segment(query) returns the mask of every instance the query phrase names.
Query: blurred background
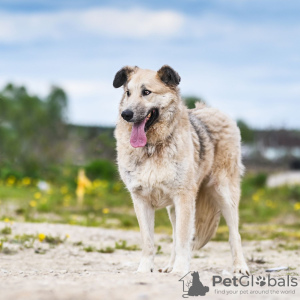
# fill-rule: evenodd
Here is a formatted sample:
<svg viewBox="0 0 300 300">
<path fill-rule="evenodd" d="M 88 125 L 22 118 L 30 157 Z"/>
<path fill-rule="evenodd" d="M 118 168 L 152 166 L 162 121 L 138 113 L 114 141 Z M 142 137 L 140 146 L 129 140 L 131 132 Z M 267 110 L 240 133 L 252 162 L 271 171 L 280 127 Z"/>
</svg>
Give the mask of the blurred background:
<svg viewBox="0 0 300 300">
<path fill-rule="evenodd" d="M 243 160 L 247 170 L 242 185 L 240 212 L 242 239 L 278 238 L 292 242 L 300 239 L 300 104 L 300 2 L 295 0 L 231 0 L 144 1 L 48 0 L 1 0 L 0 8 L 0 219 L 8 223 L 15 221 L 52 222 L 132 229 L 138 228 L 130 197 L 119 179 L 115 162 L 115 143 L 113 132 L 118 115 L 118 105 L 122 92 L 111 87 L 114 75 L 124 64 L 157 70 L 164 64 L 170 64 L 181 76 L 181 93 L 188 107 L 193 107 L 196 101 L 203 101 L 225 112 L 238 122 L 243 139 Z M 166 210 L 159 210 L 156 219 L 156 231 L 171 232 Z M 215 240 L 228 240 L 228 232 L 223 219 Z"/>
</svg>

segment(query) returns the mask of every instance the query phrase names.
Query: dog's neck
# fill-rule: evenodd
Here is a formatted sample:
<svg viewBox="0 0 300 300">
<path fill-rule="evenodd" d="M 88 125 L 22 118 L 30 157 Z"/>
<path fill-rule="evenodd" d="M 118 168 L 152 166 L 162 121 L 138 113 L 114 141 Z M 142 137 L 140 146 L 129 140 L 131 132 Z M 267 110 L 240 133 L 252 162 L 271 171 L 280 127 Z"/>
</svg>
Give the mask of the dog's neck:
<svg viewBox="0 0 300 300">
<path fill-rule="evenodd" d="M 166 147 L 168 147 L 173 140 L 175 135 L 174 133 L 179 126 L 180 126 L 182 130 L 186 123 L 182 122 L 184 118 L 188 120 L 188 115 L 187 108 L 180 101 L 180 105 L 178 105 L 177 110 L 173 113 L 172 118 L 167 121 L 169 122 L 164 122 L 155 124 L 149 131 L 147 135 L 148 140 L 147 145 L 144 147 L 144 151 L 150 156 L 161 153 Z"/>
</svg>

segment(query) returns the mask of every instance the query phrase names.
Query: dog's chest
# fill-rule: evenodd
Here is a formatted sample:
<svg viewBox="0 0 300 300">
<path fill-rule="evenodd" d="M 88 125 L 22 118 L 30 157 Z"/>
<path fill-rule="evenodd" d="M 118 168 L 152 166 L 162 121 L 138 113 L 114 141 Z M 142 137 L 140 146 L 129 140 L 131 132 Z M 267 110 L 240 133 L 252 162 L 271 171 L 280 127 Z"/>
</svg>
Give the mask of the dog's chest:
<svg viewBox="0 0 300 300">
<path fill-rule="evenodd" d="M 129 168 L 124 169 L 122 174 L 126 185 L 130 192 L 147 199 L 151 201 L 152 205 L 158 208 L 160 207 L 164 207 L 172 203 L 173 194 L 182 183 L 181 176 L 179 171 L 180 167 L 178 162 L 162 157 L 158 159 L 154 157 L 150 157 L 145 160 L 134 164 Z"/>
</svg>

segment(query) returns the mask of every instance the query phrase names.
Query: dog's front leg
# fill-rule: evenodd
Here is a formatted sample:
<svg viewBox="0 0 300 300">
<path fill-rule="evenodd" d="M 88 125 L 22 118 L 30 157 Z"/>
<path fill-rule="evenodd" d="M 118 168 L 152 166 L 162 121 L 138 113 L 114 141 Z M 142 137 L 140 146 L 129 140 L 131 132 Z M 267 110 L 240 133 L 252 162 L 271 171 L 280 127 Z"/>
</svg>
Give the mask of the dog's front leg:
<svg viewBox="0 0 300 300">
<path fill-rule="evenodd" d="M 183 193 L 175 197 L 174 201 L 176 214 L 176 255 L 175 262 L 173 268 L 172 273 L 179 273 L 184 274 L 189 271 L 189 267 L 191 255 L 191 244 L 194 232 L 195 205 L 195 196 L 193 192 L 188 192 Z"/>
<path fill-rule="evenodd" d="M 145 199 L 137 197 L 133 197 L 133 201 L 135 210 L 139 224 L 141 234 L 142 242 L 142 255 L 140 263 L 137 272 L 153 272 L 154 257 L 155 253 L 154 242 L 154 219 L 155 211 L 152 205 Z"/>
</svg>

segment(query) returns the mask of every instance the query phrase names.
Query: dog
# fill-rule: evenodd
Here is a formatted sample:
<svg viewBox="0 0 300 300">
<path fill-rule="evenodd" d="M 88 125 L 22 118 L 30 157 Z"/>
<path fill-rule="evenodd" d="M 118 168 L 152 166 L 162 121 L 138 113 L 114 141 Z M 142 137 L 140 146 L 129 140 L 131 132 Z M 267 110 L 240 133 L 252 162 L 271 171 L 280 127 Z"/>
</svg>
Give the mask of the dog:
<svg viewBox="0 0 300 300">
<path fill-rule="evenodd" d="M 116 73 L 113 83 L 114 88 L 124 87 L 124 92 L 119 107 L 119 116 L 115 131 L 115 136 L 117 143 L 117 162 L 120 175 L 131 195 L 140 228 L 142 241 L 142 255 L 137 272 L 153 272 L 155 251 L 154 242 L 154 222 L 155 210 L 166 207 L 173 229 L 173 245 L 169 263 L 159 272 L 188 273 L 192 248 L 200 249 L 212 238 L 218 226 L 221 214 L 223 215 L 229 228 L 229 239 L 233 260 L 233 272 L 249 275 L 249 271 L 243 255 L 238 225 L 239 220 L 238 209 L 240 194 L 240 180 L 244 170 L 241 160 L 241 143 L 240 132 L 235 122 L 219 111 L 200 103 L 193 109 L 187 109 L 182 100 L 178 86 L 181 79 L 177 72 L 166 64 L 157 71 L 125 66 Z"/>
</svg>

